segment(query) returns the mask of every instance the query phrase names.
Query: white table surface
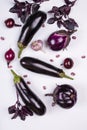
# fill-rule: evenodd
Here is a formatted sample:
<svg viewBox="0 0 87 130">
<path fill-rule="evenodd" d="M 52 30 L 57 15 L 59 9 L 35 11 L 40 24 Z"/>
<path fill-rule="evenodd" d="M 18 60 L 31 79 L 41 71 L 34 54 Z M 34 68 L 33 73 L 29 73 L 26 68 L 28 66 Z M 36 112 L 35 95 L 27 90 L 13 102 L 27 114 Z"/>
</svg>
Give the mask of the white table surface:
<svg viewBox="0 0 87 130">
<path fill-rule="evenodd" d="M 58 67 L 63 68 L 65 72 L 70 76 L 71 72 L 75 72 L 76 76 L 73 76 L 74 80 L 62 79 L 60 79 L 43 75 L 36 74 L 28 71 L 24 69 L 20 66 L 19 60 L 17 58 L 17 54 L 18 50 L 17 45 L 17 41 L 21 30 L 21 26 L 20 28 L 15 27 L 11 29 L 6 28 L 4 24 L 4 20 L 11 17 L 15 19 L 16 23 L 21 23 L 16 14 L 13 14 L 8 11 L 13 5 L 13 0 L 0 0 L 0 38 L 1 36 L 5 37 L 5 40 L 0 40 L 0 130 L 87 130 L 87 0 L 77 0 L 77 1 L 70 14 L 70 16 L 76 20 L 79 25 L 78 31 L 74 34 L 77 37 L 75 41 L 72 39 L 68 47 L 67 46 L 67 50 L 55 52 L 49 49 L 49 47 L 46 47 L 46 43 L 44 41 L 44 47 L 45 53 L 41 51 L 37 52 L 33 51 L 30 47 L 30 43 L 28 46 L 23 52 L 21 57 L 28 56 L 32 56 L 38 58 L 39 58 Z M 16 72 L 21 75 L 27 74 L 29 76 L 28 77 L 24 79 L 31 82 L 30 86 L 33 91 L 42 99 L 45 104 L 47 108 L 47 113 L 43 116 L 39 116 L 35 115 L 32 117 L 27 117 L 25 121 L 22 121 L 18 118 L 14 120 L 11 120 L 11 115 L 8 114 L 8 107 L 14 104 L 16 100 L 15 88 L 14 85 L 13 81 L 13 77 L 10 71 L 7 67 L 4 57 L 5 52 L 10 48 L 12 48 L 15 52 L 16 56 L 14 60 L 11 64 Z M 68 110 L 64 109 L 57 105 L 54 107 L 51 106 L 52 100 L 52 98 L 43 96 L 45 93 L 49 93 L 53 91 L 56 86 L 56 84 L 69 84 L 73 86 L 77 91 L 78 95 L 78 99 L 76 105 L 72 108 Z M 51 33 L 57 30 L 58 30 L 56 24 L 51 25 L 45 24 L 45 28 L 42 27 L 37 33 L 34 37 L 33 40 L 35 40 L 40 39 L 45 41 Z M 46 12 L 54 5 L 58 5 L 59 6 L 64 4 L 63 0 L 50 0 L 50 2 L 44 2 L 41 7 L 41 11 L 42 10 Z M 74 65 L 72 69 L 68 70 L 60 66 L 60 65 L 65 57 L 71 57 L 74 61 Z M 58 54 L 61 56 L 58 58 L 54 57 Z M 54 60 L 54 62 L 50 62 L 50 58 Z M 81 56 L 86 56 L 86 58 L 82 59 Z M 46 86 L 46 90 L 43 89 L 43 86 Z"/>
</svg>

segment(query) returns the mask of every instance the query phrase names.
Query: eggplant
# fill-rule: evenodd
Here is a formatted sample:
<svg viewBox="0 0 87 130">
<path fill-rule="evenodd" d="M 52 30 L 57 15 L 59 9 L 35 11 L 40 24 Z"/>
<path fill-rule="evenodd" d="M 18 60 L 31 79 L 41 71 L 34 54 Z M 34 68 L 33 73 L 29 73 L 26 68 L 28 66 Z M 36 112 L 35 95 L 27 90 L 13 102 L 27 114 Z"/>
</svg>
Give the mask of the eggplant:
<svg viewBox="0 0 87 130">
<path fill-rule="evenodd" d="M 11 71 L 14 76 L 14 81 L 16 89 L 18 93 L 22 100 L 29 110 L 30 112 L 30 110 L 38 115 L 44 115 L 46 111 L 46 106 L 44 104 L 36 94 L 34 94 L 34 93 L 28 86 L 22 77 L 18 75 L 12 70 Z"/>
<path fill-rule="evenodd" d="M 60 78 L 67 78 L 73 80 L 73 78 L 69 76 L 67 76 L 63 70 L 52 65 L 40 60 L 36 58 L 30 57 L 23 57 L 20 61 L 21 66 L 28 70 L 29 70 L 36 73 L 43 74 L 55 77 Z"/>
<path fill-rule="evenodd" d="M 20 56 L 24 48 L 26 48 L 28 44 L 31 40 L 35 34 L 39 29 L 45 21 L 47 17 L 46 13 L 45 13 L 41 11 L 37 11 L 37 12 L 33 14 L 30 16 L 29 17 L 26 21 L 23 27 L 22 28 L 18 41 L 18 47 L 19 49 L 18 58 L 20 58 Z"/>
</svg>

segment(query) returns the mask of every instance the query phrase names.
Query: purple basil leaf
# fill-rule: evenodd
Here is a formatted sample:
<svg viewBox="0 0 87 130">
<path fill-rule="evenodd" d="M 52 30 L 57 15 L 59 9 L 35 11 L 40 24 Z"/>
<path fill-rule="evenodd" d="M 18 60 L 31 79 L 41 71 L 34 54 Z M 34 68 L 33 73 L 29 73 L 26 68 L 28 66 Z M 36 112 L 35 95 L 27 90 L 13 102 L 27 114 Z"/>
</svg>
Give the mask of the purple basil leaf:
<svg viewBox="0 0 87 130">
<path fill-rule="evenodd" d="M 20 19 L 22 23 L 24 23 L 28 15 L 31 14 L 31 8 L 32 4 L 27 2 L 28 1 L 22 2 L 18 2 L 20 1 L 15 0 L 15 4 L 9 11 L 9 12 L 16 13 L 17 13 L 17 14 Z"/>
<path fill-rule="evenodd" d="M 16 13 L 20 11 L 20 10 L 17 6 L 13 6 L 13 7 L 9 9 L 9 12 L 14 13 Z"/>
<path fill-rule="evenodd" d="M 60 7 L 59 6 L 59 10 L 60 14 L 65 16 L 65 18 L 67 14 L 68 16 L 71 10 L 71 7 L 67 6 L 68 5 L 64 5 Z"/>
<path fill-rule="evenodd" d="M 71 30 L 73 30 L 71 31 L 75 30 L 75 27 L 78 27 L 77 24 L 74 19 L 67 19 L 69 20 L 64 20 L 66 21 L 62 22 L 62 24 L 66 29 Z"/>
<path fill-rule="evenodd" d="M 67 5 L 69 5 L 74 6 L 74 5 L 76 1 L 77 0 L 72 1 L 68 0 L 64 0 Z"/>
<path fill-rule="evenodd" d="M 54 6 L 53 6 L 51 10 L 47 12 L 50 13 L 54 13 L 58 12 L 58 7 Z"/>
<path fill-rule="evenodd" d="M 21 119 L 21 120 L 25 120 L 26 118 L 26 114 L 25 116 L 22 110 L 19 110 L 18 114 Z"/>
<path fill-rule="evenodd" d="M 39 3 L 46 1 L 50 1 L 48 0 L 33 0 L 34 2 Z"/>
<path fill-rule="evenodd" d="M 71 4 L 71 1 L 69 0 L 64 0 L 66 4 Z"/>
<path fill-rule="evenodd" d="M 62 24 L 62 21 L 57 21 L 57 26 L 60 28 Z"/>
<path fill-rule="evenodd" d="M 13 115 L 11 119 L 16 119 L 18 115 L 18 111 L 19 112 L 17 109 L 14 115 Z"/>
<path fill-rule="evenodd" d="M 12 114 L 16 112 L 16 106 L 14 104 L 12 107 L 11 105 L 8 109 L 9 114 Z"/>
<path fill-rule="evenodd" d="M 55 18 L 51 18 L 49 19 L 48 19 L 47 23 L 49 24 L 53 24 L 55 22 Z"/>
<path fill-rule="evenodd" d="M 70 18 L 69 17 L 69 21 L 73 23 L 75 25 L 73 26 L 79 27 L 77 23 L 74 19 Z"/>
<path fill-rule="evenodd" d="M 67 6 L 66 6 L 64 10 L 66 15 L 70 15 L 69 14 L 71 10 L 71 7 Z"/>
<path fill-rule="evenodd" d="M 74 30 L 75 26 L 70 22 L 67 20 L 68 21 L 64 21 L 62 24 L 66 29 L 70 30 Z"/>
<path fill-rule="evenodd" d="M 21 109 L 23 112 L 25 116 L 28 116 L 28 111 L 26 107 L 27 106 L 22 106 L 22 109 Z"/>
<path fill-rule="evenodd" d="M 58 7 L 54 6 L 53 6 L 52 10 L 54 13 L 58 11 L 60 9 Z"/>
<path fill-rule="evenodd" d="M 27 17 L 26 12 L 22 12 L 22 15 L 20 17 L 21 22 L 24 23 L 25 22 Z"/>
<path fill-rule="evenodd" d="M 33 4 L 32 7 L 32 13 L 34 13 L 38 11 L 40 7 L 40 5 L 38 4 Z"/>
</svg>

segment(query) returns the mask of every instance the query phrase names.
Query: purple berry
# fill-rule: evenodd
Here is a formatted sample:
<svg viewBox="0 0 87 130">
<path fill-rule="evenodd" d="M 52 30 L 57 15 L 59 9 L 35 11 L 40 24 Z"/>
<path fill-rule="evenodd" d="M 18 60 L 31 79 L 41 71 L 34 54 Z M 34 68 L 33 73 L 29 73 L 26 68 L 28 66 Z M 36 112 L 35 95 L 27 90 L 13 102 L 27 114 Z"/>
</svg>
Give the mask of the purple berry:
<svg viewBox="0 0 87 130">
<path fill-rule="evenodd" d="M 15 23 L 14 19 L 10 18 L 9 17 L 6 21 L 5 19 L 5 23 L 6 27 L 11 28 L 15 26 L 16 26 L 18 27 L 22 25 L 15 24 Z"/>
<path fill-rule="evenodd" d="M 67 58 L 65 59 L 63 64 L 65 68 L 70 69 L 73 67 L 74 63 L 72 59 L 71 58 Z"/>
</svg>

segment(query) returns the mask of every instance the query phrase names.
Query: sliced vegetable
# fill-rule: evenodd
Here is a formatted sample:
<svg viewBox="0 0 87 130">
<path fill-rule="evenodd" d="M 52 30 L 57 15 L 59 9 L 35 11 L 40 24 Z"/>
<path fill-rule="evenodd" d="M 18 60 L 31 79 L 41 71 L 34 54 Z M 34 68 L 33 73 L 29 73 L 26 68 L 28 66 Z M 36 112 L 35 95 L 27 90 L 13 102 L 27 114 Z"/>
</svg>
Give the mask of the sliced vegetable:
<svg viewBox="0 0 87 130">
<path fill-rule="evenodd" d="M 71 108 L 75 105 L 75 104 L 77 101 L 77 92 L 72 86 L 67 84 L 62 84 L 64 85 L 56 85 L 58 86 L 54 89 L 53 93 L 49 94 L 45 94 L 45 96 L 52 96 L 53 98 L 53 102 L 54 100 L 53 105 L 57 104 L 64 108 L 68 108 L 66 109 Z"/>
</svg>

